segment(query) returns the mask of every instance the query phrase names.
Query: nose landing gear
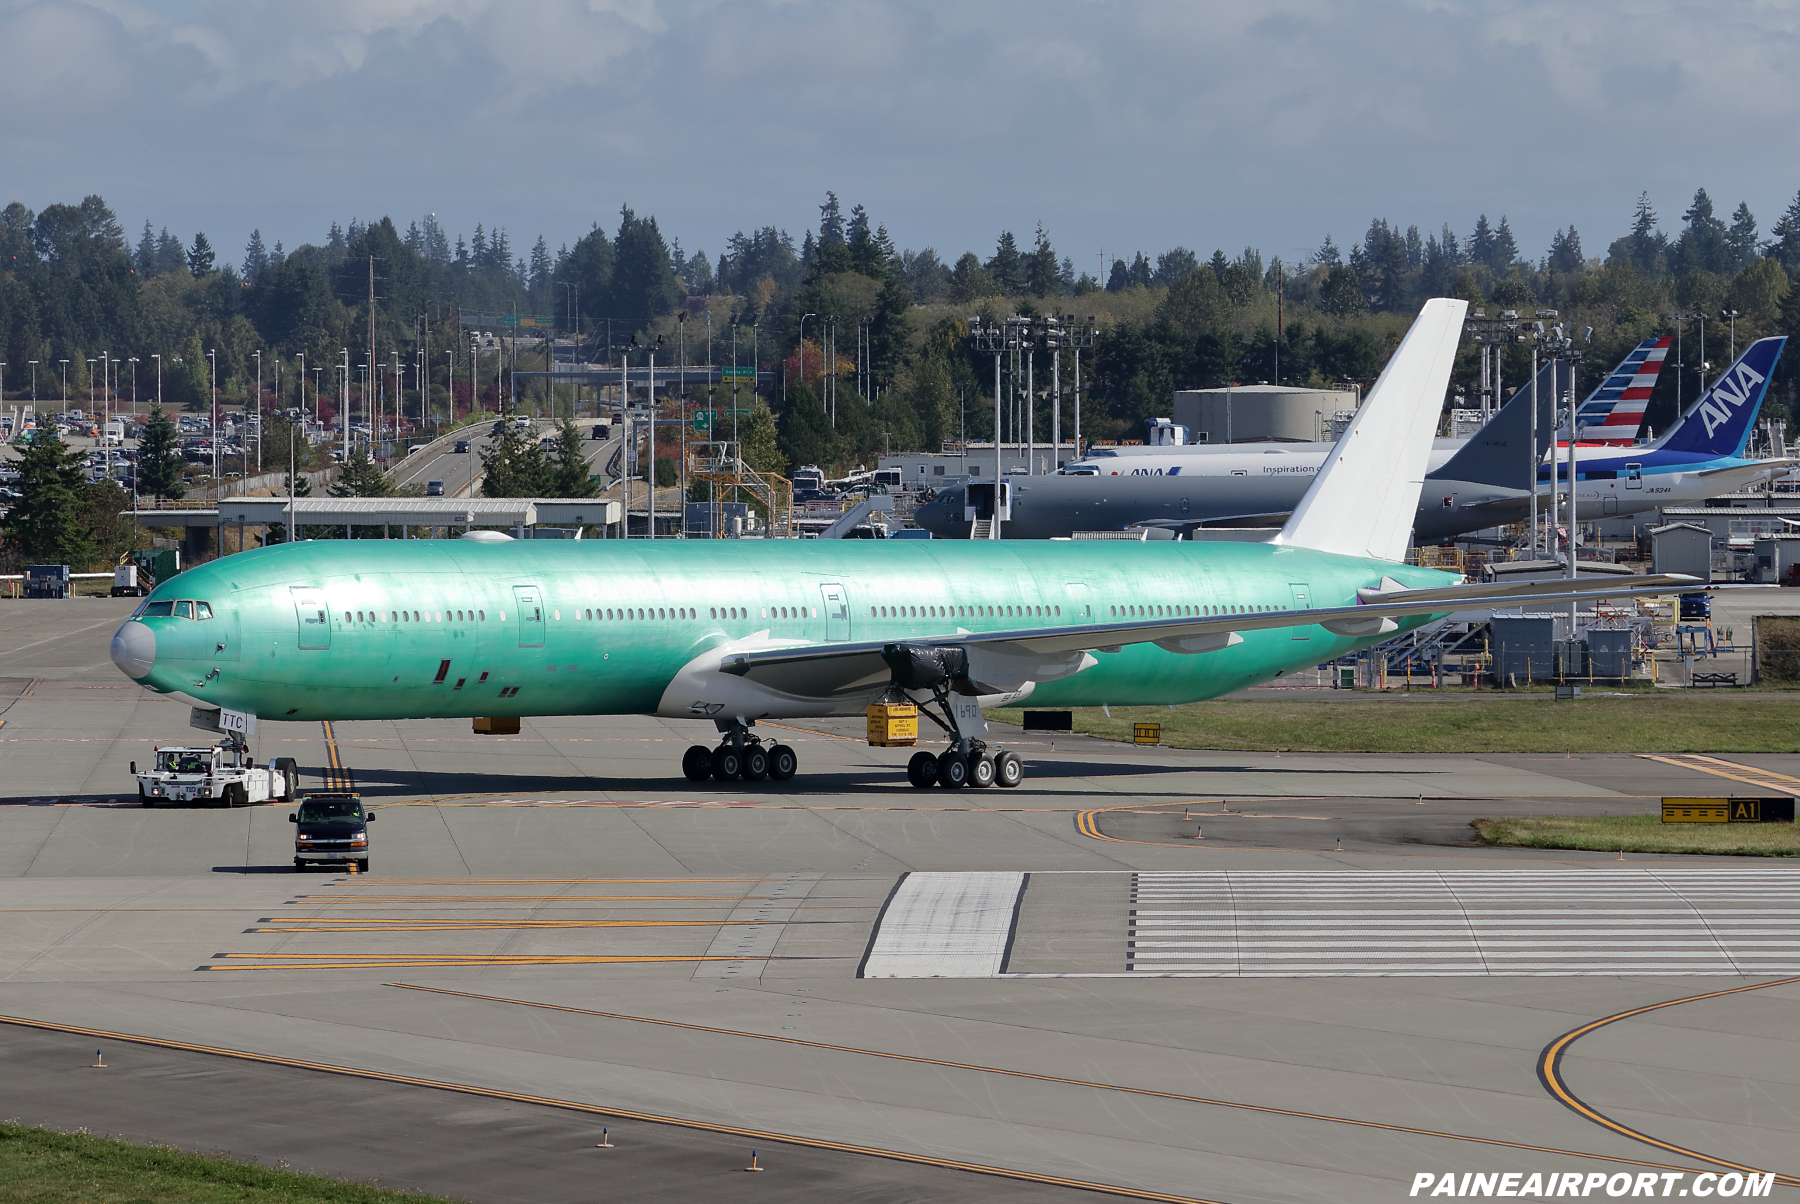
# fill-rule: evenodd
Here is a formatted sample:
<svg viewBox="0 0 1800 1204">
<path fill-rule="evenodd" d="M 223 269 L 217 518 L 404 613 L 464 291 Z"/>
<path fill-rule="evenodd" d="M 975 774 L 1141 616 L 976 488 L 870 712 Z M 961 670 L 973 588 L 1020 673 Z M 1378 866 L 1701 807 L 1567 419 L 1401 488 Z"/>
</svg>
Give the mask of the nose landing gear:
<svg viewBox="0 0 1800 1204">
<path fill-rule="evenodd" d="M 768 779 L 784 783 L 797 773 L 797 756 L 791 747 L 781 744 L 767 744 L 745 726 L 734 722 L 716 721 L 724 737 L 716 750 L 695 744 L 687 749 L 682 760 L 682 771 L 688 780 L 698 782 L 710 778 L 722 782 L 738 780 L 757 781 Z"/>
</svg>

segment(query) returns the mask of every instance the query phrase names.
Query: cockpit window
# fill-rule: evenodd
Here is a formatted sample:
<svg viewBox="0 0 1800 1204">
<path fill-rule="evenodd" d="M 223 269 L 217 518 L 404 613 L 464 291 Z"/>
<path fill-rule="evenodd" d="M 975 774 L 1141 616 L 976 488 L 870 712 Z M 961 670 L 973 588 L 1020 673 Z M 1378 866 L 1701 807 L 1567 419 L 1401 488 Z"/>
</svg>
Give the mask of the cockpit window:
<svg viewBox="0 0 1800 1204">
<path fill-rule="evenodd" d="M 140 614 L 145 617 L 168 617 L 172 615 L 175 602 L 164 600 L 162 601 L 152 601 L 145 604 L 141 610 Z"/>
<path fill-rule="evenodd" d="M 175 617 L 190 619 L 194 618 L 193 609 L 194 605 L 192 601 L 183 600 L 173 603 L 173 613 Z"/>
<path fill-rule="evenodd" d="M 213 616 L 211 608 L 208 602 L 204 601 L 199 601 L 194 604 L 197 610 L 197 618 L 200 620 L 210 620 Z"/>
</svg>

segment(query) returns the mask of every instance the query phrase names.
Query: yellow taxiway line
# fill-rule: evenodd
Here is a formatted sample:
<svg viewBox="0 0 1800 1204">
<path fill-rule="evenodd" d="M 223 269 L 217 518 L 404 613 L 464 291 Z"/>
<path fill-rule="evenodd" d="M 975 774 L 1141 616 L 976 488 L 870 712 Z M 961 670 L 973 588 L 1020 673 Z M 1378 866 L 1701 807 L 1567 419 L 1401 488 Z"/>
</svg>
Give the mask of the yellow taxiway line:
<svg viewBox="0 0 1800 1204">
<path fill-rule="evenodd" d="M 1755 786 L 1779 794 L 1789 794 L 1800 792 L 1800 779 L 1782 774 L 1699 754 L 1639 754 L 1642 758 Z"/>
</svg>

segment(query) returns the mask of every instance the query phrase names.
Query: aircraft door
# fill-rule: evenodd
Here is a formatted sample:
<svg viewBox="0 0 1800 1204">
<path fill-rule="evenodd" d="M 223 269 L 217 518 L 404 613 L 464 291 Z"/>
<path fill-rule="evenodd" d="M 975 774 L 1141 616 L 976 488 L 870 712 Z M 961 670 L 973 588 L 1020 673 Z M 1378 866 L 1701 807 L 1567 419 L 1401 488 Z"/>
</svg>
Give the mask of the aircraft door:
<svg viewBox="0 0 1800 1204">
<path fill-rule="evenodd" d="M 1066 587 L 1067 596 L 1070 603 L 1069 612 L 1072 623 L 1085 624 L 1093 622 L 1090 604 L 1087 600 L 1087 584 L 1082 582 L 1067 582 Z"/>
<path fill-rule="evenodd" d="M 544 645 L 544 621 L 541 592 L 535 585 L 513 587 L 520 620 L 518 646 L 524 648 L 538 648 Z"/>
<path fill-rule="evenodd" d="M 823 611 L 826 621 L 826 632 L 825 639 L 829 642 L 843 642 L 851 639 L 851 624 L 845 588 L 839 583 L 820 583 Z"/>
<path fill-rule="evenodd" d="M 1625 480 L 1627 489 L 1637 490 L 1642 488 L 1642 463 L 1627 463 L 1625 467 Z"/>
<path fill-rule="evenodd" d="M 1289 586 L 1294 609 L 1299 610 L 1311 609 L 1309 584 L 1289 582 Z M 1296 640 L 1306 640 L 1310 638 L 1310 626 L 1297 626 L 1291 629 L 1291 639 Z"/>
<path fill-rule="evenodd" d="M 298 647 L 302 650 L 317 650 L 330 648 L 331 628 L 328 610 L 321 590 L 315 588 L 291 587 L 290 591 L 296 611 L 298 634 Z"/>
</svg>

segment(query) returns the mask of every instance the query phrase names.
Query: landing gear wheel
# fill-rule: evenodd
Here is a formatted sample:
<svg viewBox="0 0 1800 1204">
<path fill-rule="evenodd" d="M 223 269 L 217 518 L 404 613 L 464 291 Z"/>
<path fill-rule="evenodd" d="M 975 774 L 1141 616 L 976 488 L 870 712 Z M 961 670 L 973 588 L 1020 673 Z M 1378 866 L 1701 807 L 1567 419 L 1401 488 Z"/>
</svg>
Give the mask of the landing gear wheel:
<svg viewBox="0 0 1800 1204">
<path fill-rule="evenodd" d="M 960 789 L 967 785 L 969 777 L 968 761 L 964 754 L 954 750 L 950 750 L 940 755 L 936 761 L 936 768 L 939 785 L 946 789 Z"/>
<path fill-rule="evenodd" d="M 967 761 L 969 786 L 976 789 L 987 788 L 993 785 L 996 777 L 996 769 L 993 759 L 979 752 L 969 754 Z"/>
<path fill-rule="evenodd" d="M 993 760 L 996 784 L 1004 788 L 1015 788 L 1023 781 L 1024 769 L 1021 759 L 1015 754 L 1007 752 L 997 755 Z"/>
<path fill-rule="evenodd" d="M 684 775 L 688 780 L 697 782 L 706 780 L 712 776 L 714 769 L 714 757 L 711 749 L 700 745 L 695 745 L 688 748 L 682 757 L 682 768 Z"/>
<path fill-rule="evenodd" d="M 736 780 L 743 774 L 743 754 L 727 745 L 712 754 L 712 767 L 714 779 L 723 782 Z"/>
<path fill-rule="evenodd" d="M 769 757 L 767 751 L 758 746 L 746 750 L 743 756 L 743 764 L 742 777 L 748 781 L 760 781 L 769 775 Z"/>
<path fill-rule="evenodd" d="M 780 782 L 790 780 L 797 771 L 797 756 L 790 746 L 777 744 L 769 751 L 768 770 L 770 779 Z"/>
<path fill-rule="evenodd" d="M 921 751 L 914 754 L 908 763 L 907 774 L 909 782 L 916 788 L 928 788 L 936 783 L 938 770 L 938 758 L 929 752 Z"/>
</svg>

